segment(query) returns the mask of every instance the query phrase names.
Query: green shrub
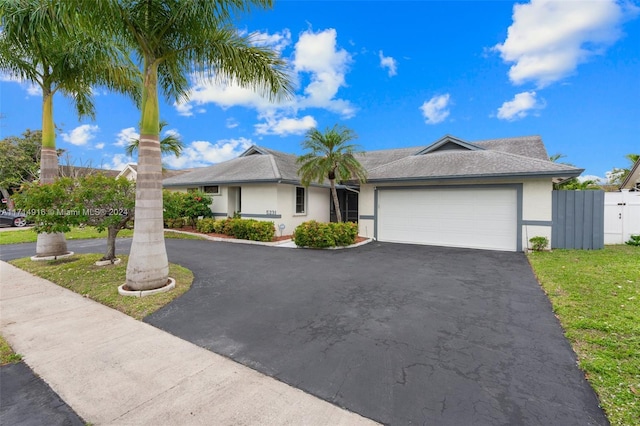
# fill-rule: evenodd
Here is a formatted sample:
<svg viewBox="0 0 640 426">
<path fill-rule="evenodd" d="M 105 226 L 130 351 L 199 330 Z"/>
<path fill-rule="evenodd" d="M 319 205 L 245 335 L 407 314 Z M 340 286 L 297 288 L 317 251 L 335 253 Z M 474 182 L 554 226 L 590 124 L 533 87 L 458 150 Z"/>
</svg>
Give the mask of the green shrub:
<svg viewBox="0 0 640 426">
<path fill-rule="evenodd" d="M 180 192 L 163 190 L 163 217 L 168 226 L 168 219 L 180 219 L 185 218 L 194 227 L 198 218 L 201 217 L 207 218 L 212 216 L 212 212 L 210 207 L 212 200 L 210 195 L 201 191 L 185 192 Z"/>
<path fill-rule="evenodd" d="M 252 219 L 226 218 L 225 220 L 211 221 L 211 231 L 207 231 L 231 236 L 236 238 L 254 241 L 271 242 L 275 235 L 275 226 L 273 222 L 259 221 Z M 206 218 L 198 222 L 204 222 Z"/>
<path fill-rule="evenodd" d="M 293 240 L 297 246 L 303 247 L 320 248 L 325 248 L 339 246 L 346 246 L 355 243 L 358 230 L 358 225 L 352 222 L 340 223 L 322 223 L 311 220 L 303 223 L 296 228 L 293 235 Z"/>
<path fill-rule="evenodd" d="M 629 240 L 625 243 L 628 245 L 635 246 L 640 246 L 640 234 L 635 234 L 637 235 L 631 235 Z"/>
<path fill-rule="evenodd" d="M 167 228 L 174 228 L 172 229 L 182 228 L 185 224 L 185 219 L 183 218 L 167 218 L 169 219 L 165 219 L 165 224 Z"/>
<path fill-rule="evenodd" d="M 536 237 L 532 237 L 529 241 L 532 245 L 532 250 L 537 251 L 542 251 L 549 245 L 549 241 L 547 237 L 537 236 Z"/>
<path fill-rule="evenodd" d="M 203 233 L 210 233 L 214 232 L 215 226 L 216 221 L 212 218 L 205 218 L 198 220 L 196 224 L 196 230 Z"/>
<path fill-rule="evenodd" d="M 226 220 L 218 220 L 213 223 L 213 232 L 216 233 L 220 234 L 224 234 L 225 224 L 226 226 Z"/>
<path fill-rule="evenodd" d="M 329 223 L 333 233 L 336 246 L 347 246 L 355 243 L 358 233 L 358 227 L 357 223 L 351 222 L 346 222 L 342 223 Z"/>
</svg>

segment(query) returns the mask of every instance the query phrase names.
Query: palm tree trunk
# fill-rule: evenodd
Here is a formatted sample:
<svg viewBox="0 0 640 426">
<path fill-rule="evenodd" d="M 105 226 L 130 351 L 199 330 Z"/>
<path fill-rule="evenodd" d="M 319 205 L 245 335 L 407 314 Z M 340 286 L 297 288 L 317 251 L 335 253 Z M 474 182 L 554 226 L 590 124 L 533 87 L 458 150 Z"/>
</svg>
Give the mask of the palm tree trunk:
<svg viewBox="0 0 640 426">
<path fill-rule="evenodd" d="M 335 185 L 335 181 L 336 180 L 332 179 L 330 181 L 332 197 L 333 197 L 334 207 L 336 214 L 337 221 L 338 223 L 342 222 L 342 216 L 339 202 L 337 194 L 337 190 Z"/>
<path fill-rule="evenodd" d="M 141 133 L 138 150 L 138 163 L 137 172 L 134 232 L 126 276 L 126 285 L 131 290 L 148 290 L 163 287 L 168 281 L 168 261 L 164 239 L 163 217 L 162 180 L 162 169 L 158 122 L 159 113 L 157 91 L 157 66 L 146 67 L 142 106 L 142 112 Z"/>
<path fill-rule="evenodd" d="M 45 89 L 43 93 L 42 128 L 42 142 L 40 166 L 40 180 L 41 184 L 49 184 L 54 182 L 58 175 L 58 158 L 55 146 L 55 131 L 53 119 L 53 94 L 51 90 Z M 37 238 L 36 253 L 36 257 L 58 256 L 63 255 L 68 253 L 66 240 L 64 233 L 39 233 Z"/>
</svg>

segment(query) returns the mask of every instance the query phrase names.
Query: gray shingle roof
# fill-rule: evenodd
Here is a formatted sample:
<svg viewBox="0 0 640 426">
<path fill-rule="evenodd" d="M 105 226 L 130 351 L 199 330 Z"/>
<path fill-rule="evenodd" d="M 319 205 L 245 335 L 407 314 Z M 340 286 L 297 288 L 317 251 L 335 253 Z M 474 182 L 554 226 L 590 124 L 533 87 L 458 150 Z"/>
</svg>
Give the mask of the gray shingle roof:
<svg viewBox="0 0 640 426">
<path fill-rule="evenodd" d="M 470 143 L 453 137 L 445 137 L 430 146 L 415 147 L 370 151 L 356 156 L 368 173 L 368 181 L 384 181 L 456 178 L 512 176 L 531 176 L 570 177 L 577 176 L 584 170 L 550 161 L 540 136 L 521 137 L 484 140 Z M 253 146 L 237 158 L 163 180 L 164 186 L 178 186 L 254 182 L 273 182 L 280 181 L 299 182 L 297 156 L 270 149 Z M 429 147 L 442 148 L 433 150 Z"/>
<path fill-rule="evenodd" d="M 296 156 L 263 148 L 259 149 L 267 154 L 258 153 L 253 155 L 243 156 L 207 167 L 197 169 L 191 172 L 165 179 L 162 183 L 166 186 L 177 186 L 253 182 L 273 182 L 281 180 L 297 180 Z"/>
<path fill-rule="evenodd" d="M 478 150 L 467 150 L 462 146 L 455 150 L 437 150 L 421 154 L 414 154 L 369 170 L 368 180 L 372 182 L 381 181 L 435 179 L 519 176 L 551 176 L 573 177 L 580 175 L 583 170 L 570 166 L 550 162 L 542 140 L 538 135 L 522 137 L 485 140 L 463 144 L 482 148 Z M 446 137 L 435 143 L 441 144 Z M 427 147 L 419 152 L 428 151 Z"/>
<path fill-rule="evenodd" d="M 424 155 L 413 155 L 378 167 L 369 171 L 368 180 L 372 182 L 380 181 L 451 178 L 486 177 L 542 175 L 555 176 L 577 176 L 583 171 L 573 167 L 528 157 L 503 152 L 487 150 L 468 151 L 442 151 L 434 152 Z"/>
<path fill-rule="evenodd" d="M 484 140 L 472 142 L 472 144 L 485 149 L 505 152 L 548 161 L 549 157 L 545 147 L 540 136 L 524 136 L 526 137 L 505 138 Z"/>
</svg>

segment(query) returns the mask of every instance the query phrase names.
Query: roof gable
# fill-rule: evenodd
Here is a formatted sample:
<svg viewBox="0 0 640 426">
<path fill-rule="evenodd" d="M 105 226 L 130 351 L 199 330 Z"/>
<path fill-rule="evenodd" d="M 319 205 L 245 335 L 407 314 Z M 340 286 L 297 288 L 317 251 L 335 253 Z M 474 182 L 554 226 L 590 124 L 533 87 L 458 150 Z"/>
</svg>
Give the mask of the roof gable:
<svg viewBox="0 0 640 426">
<path fill-rule="evenodd" d="M 639 187 L 640 183 L 640 159 L 635 162 L 629 173 L 625 179 L 622 183 L 620 187 L 621 189 L 625 189 L 634 190 Z"/>
<path fill-rule="evenodd" d="M 413 155 L 423 155 L 436 152 L 443 151 L 471 151 L 480 150 L 484 149 L 474 145 L 457 138 L 450 135 L 443 136 L 444 137 Z"/>
<path fill-rule="evenodd" d="M 262 148 L 261 148 L 256 145 L 253 145 L 250 147 L 241 154 L 240 153 L 239 157 L 247 157 L 253 155 L 269 155 L 269 153 Z"/>
</svg>

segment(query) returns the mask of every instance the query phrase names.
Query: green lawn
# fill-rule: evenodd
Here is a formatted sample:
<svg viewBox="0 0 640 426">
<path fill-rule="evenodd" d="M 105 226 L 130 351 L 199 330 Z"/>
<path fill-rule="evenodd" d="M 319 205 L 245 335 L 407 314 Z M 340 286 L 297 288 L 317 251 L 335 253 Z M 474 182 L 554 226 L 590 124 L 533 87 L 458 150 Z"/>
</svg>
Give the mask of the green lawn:
<svg viewBox="0 0 640 426">
<path fill-rule="evenodd" d="M 590 383 L 597 393 L 612 425 L 640 425 L 640 247 L 621 245 L 607 247 L 602 250 L 585 251 L 573 250 L 555 250 L 551 252 L 535 252 L 529 255 L 529 260 L 541 284 L 551 301 L 554 309 L 578 357 L 579 363 Z"/>
<path fill-rule="evenodd" d="M 0 245 L 7 244 L 12 244 L 34 242 L 37 240 L 37 235 L 33 229 L 26 229 L 22 230 L 0 232 Z M 69 232 L 65 234 L 67 240 L 107 238 L 107 231 L 99 232 L 94 227 L 85 227 L 83 228 L 74 228 Z M 201 237 L 193 235 L 187 235 L 170 231 L 165 231 L 165 238 L 184 239 L 205 239 Z M 129 229 L 123 229 L 118 234 L 118 238 L 133 237 L 133 230 Z"/>
<path fill-rule="evenodd" d="M 193 279 L 193 274 L 187 269 L 175 264 L 169 264 L 169 275 L 176 280 L 176 288 L 170 291 L 140 298 L 118 295 L 117 287 L 126 281 L 126 264 L 129 256 L 123 255 L 118 255 L 123 261 L 118 265 L 112 265 L 101 267 L 95 266 L 94 262 L 101 258 L 102 254 L 86 254 L 84 255 L 75 255 L 69 258 L 52 261 L 43 261 L 35 262 L 27 258 L 18 259 L 10 262 L 12 264 L 35 275 L 39 276 L 135 318 L 139 320 L 156 311 L 187 291 L 191 286 Z"/>
<path fill-rule="evenodd" d="M 3 365 L 13 363 L 19 363 L 22 359 L 21 355 L 15 354 L 13 350 L 5 339 L 0 334 L 0 365 Z"/>
</svg>

